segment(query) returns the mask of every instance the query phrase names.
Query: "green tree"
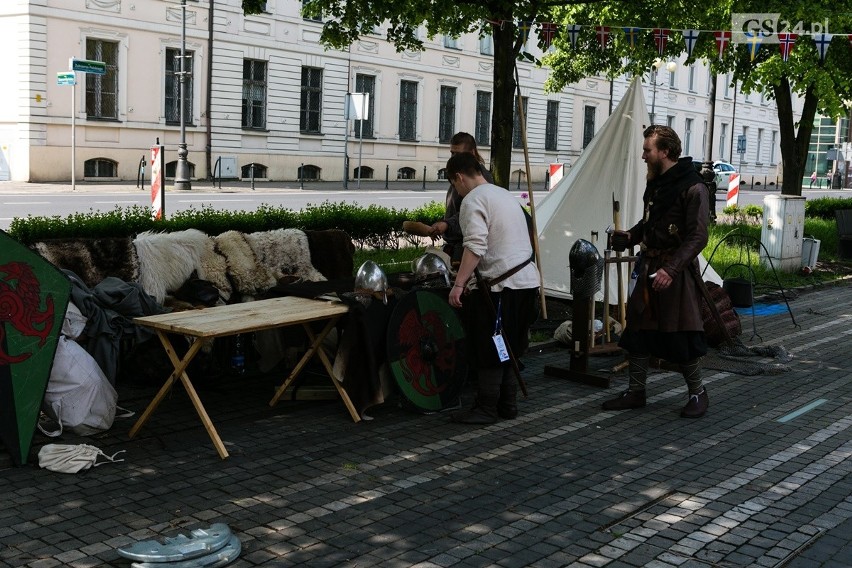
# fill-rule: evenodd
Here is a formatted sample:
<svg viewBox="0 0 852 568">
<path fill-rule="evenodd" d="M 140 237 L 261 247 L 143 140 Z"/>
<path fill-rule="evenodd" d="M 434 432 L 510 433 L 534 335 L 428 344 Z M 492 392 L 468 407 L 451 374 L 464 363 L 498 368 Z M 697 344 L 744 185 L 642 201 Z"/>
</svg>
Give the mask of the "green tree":
<svg viewBox="0 0 852 568">
<path fill-rule="evenodd" d="M 304 0 L 303 13 L 307 16 L 322 18 L 324 23 L 321 41 L 330 48 L 345 49 L 358 38 L 372 33 L 376 27 L 387 25 L 387 40 L 399 50 L 423 50 L 423 41 L 417 37 L 417 29 L 423 25 L 429 38 L 443 33 L 455 37 L 467 33 L 492 33 L 494 46 L 492 127 L 491 140 L 491 165 L 496 183 L 507 188 L 509 182 L 512 150 L 512 134 L 515 98 L 514 64 L 523 47 L 512 21 L 535 21 L 547 8 L 549 0 Z M 244 13 L 259 13 L 265 7 L 265 0 L 243 0 Z"/>
<path fill-rule="evenodd" d="M 652 36 L 646 29 L 639 44 L 630 46 L 621 27 L 669 28 L 673 31 L 663 57 L 675 57 L 686 51 L 679 29 L 703 29 L 690 60 L 703 59 L 709 62 L 714 75 L 731 71 L 744 92 L 760 92 L 776 101 L 784 181 L 782 194 L 800 196 L 813 123 L 817 112 L 836 118 L 848 111 L 843 102 L 852 99 L 852 53 L 847 35 L 852 29 L 852 14 L 838 11 L 836 2 L 820 0 L 713 0 L 700 6 L 681 0 L 629 0 L 569 6 L 559 9 L 554 21 L 589 26 L 612 26 L 614 36 L 604 50 L 598 48 L 593 27 L 584 27 L 575 50 L 564 36 L 555 42 L 556 51 L 544 58 L 543 63 L 553 69 L 546 88 L 556 91 L 584 77 L 595 75 L 617 76 L 622 73 L 641 75 L 648 72 L 658 53 Z M 800 33 L 799 38 L 787 62 L 782 61 L 778 44 L 764 43 L 753 60 L 746 44 L 740 43 L 727 50 L 723 59 L 718 59 L 714 35 L 707 30 L 731 30 L 732 13 L 771 13 L 780 14 L 779 21 L 786 22 L 786 31 Z M 836 31 L 845 33 L 835 36 L 823 61 L 810 36 L 812 24 L 822 26 L 817 32 Z M 802 98 L 802 115 L 797 124 L 793 113 L 795 96 Z"/>
</svg>

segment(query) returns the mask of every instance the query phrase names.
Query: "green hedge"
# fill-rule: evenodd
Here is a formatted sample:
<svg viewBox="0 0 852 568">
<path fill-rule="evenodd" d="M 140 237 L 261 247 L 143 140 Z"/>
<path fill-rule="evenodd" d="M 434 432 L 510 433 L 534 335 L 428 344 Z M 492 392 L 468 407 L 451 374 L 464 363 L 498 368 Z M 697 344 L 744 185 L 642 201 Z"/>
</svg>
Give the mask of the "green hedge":
<svg viewBox="0 0 852 568">
<path fill-rule="evenodd" d="M 363 207 L 354 204 L 325 202 L 319 205 L 310 205 L 298 212 L 286 208 L 262 205 L 255 211 L 223 211 L 207 206 L 197 209 L 193 208 L 171 214 L 163 221 L 152 221 L 148 208 L 141 206 L 121 207 L 105 212 L 91 210 L 87 213 L 76 213 L 63 217 L 29 216 L 25 218 L 14 218 L 10 225 L 9 235 L 25 244 L 47 239 L 129 237 L 145 231 L 173 232 L 194 228 L 214 236 L 232 229 L 247 233 L 279 229 L 295 228 L 305 230 L 341 229 L 347 232 L 358 246 L 394 249 L 409 238 L 401 230 L 403 220 L 416 220 L 431 224 L 443 218 L 445 204 L 433 202 L 412 210 L 380 207 L 375 205 Z"/>
<path fill-rule="evenodd" d="M 852 209 L 852 198 L 845 198 L 823 197 L 822 198 L 810 199 L 806 200 L 805 205 L 805 213 L 807 217 L 819 218 L 829 220 L 835 220 L 835 215 L 834 211 L 840 209 Z"/>
</svg>

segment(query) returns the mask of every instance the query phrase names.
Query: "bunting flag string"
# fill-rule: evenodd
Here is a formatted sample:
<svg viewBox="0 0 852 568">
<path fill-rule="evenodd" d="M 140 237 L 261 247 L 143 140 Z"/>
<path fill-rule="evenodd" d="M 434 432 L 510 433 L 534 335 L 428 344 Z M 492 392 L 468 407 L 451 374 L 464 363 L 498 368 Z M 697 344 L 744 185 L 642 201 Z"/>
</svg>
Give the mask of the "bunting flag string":
<svg viewBox="0 0 852 568">
<path fill-rule="evenodd" d="M 685 43 L 687 51 L 687 58 L 690 58 L 692 55 L 694 47 L 700 34 L 699 30 L 693 29 L 683 29 L 682 33 Z"/>
<path fill-rule="evenodd" d="M 639 41 L 639 35 L 642 29 L 637 27 L 624 27 L 622 29 L 626 38 L 631 49 L 636 47 L 636 46 Z"/>
<path fill-rule="evenodd" d="M 755 58 L 763 41 L 764 35 L 761 31 L 757 33 L 745 33 L 746 40 L 746 44 L 748 49 L 751 61 L 754 61 Z"/>
<path fill-rule="evenodd" d="M 576 49 L 577 40 L 581 27 L 580 25 L 570 24 L 567 28 L 571 44 L 573 49 Z"/>
<path fill-rule="evenodd" d="M 548 50 L 557 34 L 558 30 L 557 24 L 549 22 L 539 24 L 540 29 L 539 32 L 540 43 L 543 45 L 544 51 Z"/>
<path fill-rule="evenodd" d="M 820 56 L 820 61 L 824 61 L 827 50 L 829 45 L 833 38 L 833 34 L 824 33 L 822 34 L 816 34 L 813 38 Z"/>
<path fill-rule="evenodd" d="M 519 20 L 516 25 L 518 36 L 520 40 L 522 45 L 526 44 L 530 34 L 532 27 L 533 22 L 527 21 Z"/>
<path fill-rule="evenodd" d="M 786 63 L 798 37 L 798 34 L 788 33 L 779 33 L 778 36 L 779 42 L 779 46 L 783 61 Z"/>
<path fill-rule="evenodd" d="M 655 28 L 653 31 L 654 40 L 658 50 L 658 54 L 662 57 L 664 53 L 669 37 L 671 29 Z"/>
<path fill-rule="evenodd" d="M 608 41 L 610 33 L 610 27 L 604 26 L 595 26 L 598 41 L 600 45 L 601 50 L 604 50 Z"/>
<path fill-rule="evenodd" d="M 723 58 L 724 52 L 731 40 L 732 34 L 730 31 L 718 31 L 714 32 L 717 48 L 718 56 L 720 60 Z"/>
</svg>

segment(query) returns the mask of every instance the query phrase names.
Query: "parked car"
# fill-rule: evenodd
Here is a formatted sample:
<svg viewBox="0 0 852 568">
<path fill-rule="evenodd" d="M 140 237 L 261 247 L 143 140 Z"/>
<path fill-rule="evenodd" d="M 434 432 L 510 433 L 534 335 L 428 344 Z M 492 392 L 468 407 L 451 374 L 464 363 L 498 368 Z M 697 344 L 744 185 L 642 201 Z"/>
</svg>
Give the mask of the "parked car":
<svg viewBox="0 0 852 568">
<path fill-rule="evenodd" d="M 730 180 L 731 175 L 738 173 L 736 168 L 729 163 L 721 161 L 715 161 L 713 167 L 715 173 L 716 191 L 721 191 L 728 192 Z"/>
</svg>

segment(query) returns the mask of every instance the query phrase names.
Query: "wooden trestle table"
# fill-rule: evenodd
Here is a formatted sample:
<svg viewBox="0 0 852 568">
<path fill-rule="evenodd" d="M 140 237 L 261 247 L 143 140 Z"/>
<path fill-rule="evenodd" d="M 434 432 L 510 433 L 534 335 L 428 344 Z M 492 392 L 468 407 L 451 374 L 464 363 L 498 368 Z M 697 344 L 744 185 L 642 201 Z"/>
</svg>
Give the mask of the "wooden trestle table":
<svg viewBox="0 0 852 568">
<path fill-rule="evenodd" d="M 296 325 L 302 325 L 310 341 L 310 346 L 275 393 L 269 405 L 274 405 L 312 357 L 318 356 L 354 421 L 358 422 L 361 418 L 335 375 L 330 359 L 323 349 L 322 342 L 341 317 L 348 312 L 348 307 L 339 302 L 292 297 L 280 297 L 271 299 L 135 318 L 134 323 L 154 329 L 175 369 L 131 429 L 129 435 L 132 439 L 157 407 L 179 377 L 219 455 L 223 459 L 229 455 L 187 374 L 187 367 L 208 339 Z M 194 339 L 185 355 L 180 359 L 169 339 L 168 333 L 177 333 Z M 309 323 L 326 320 L 326 324 L 319 334 L 315 334 Z"/>
</svg>

